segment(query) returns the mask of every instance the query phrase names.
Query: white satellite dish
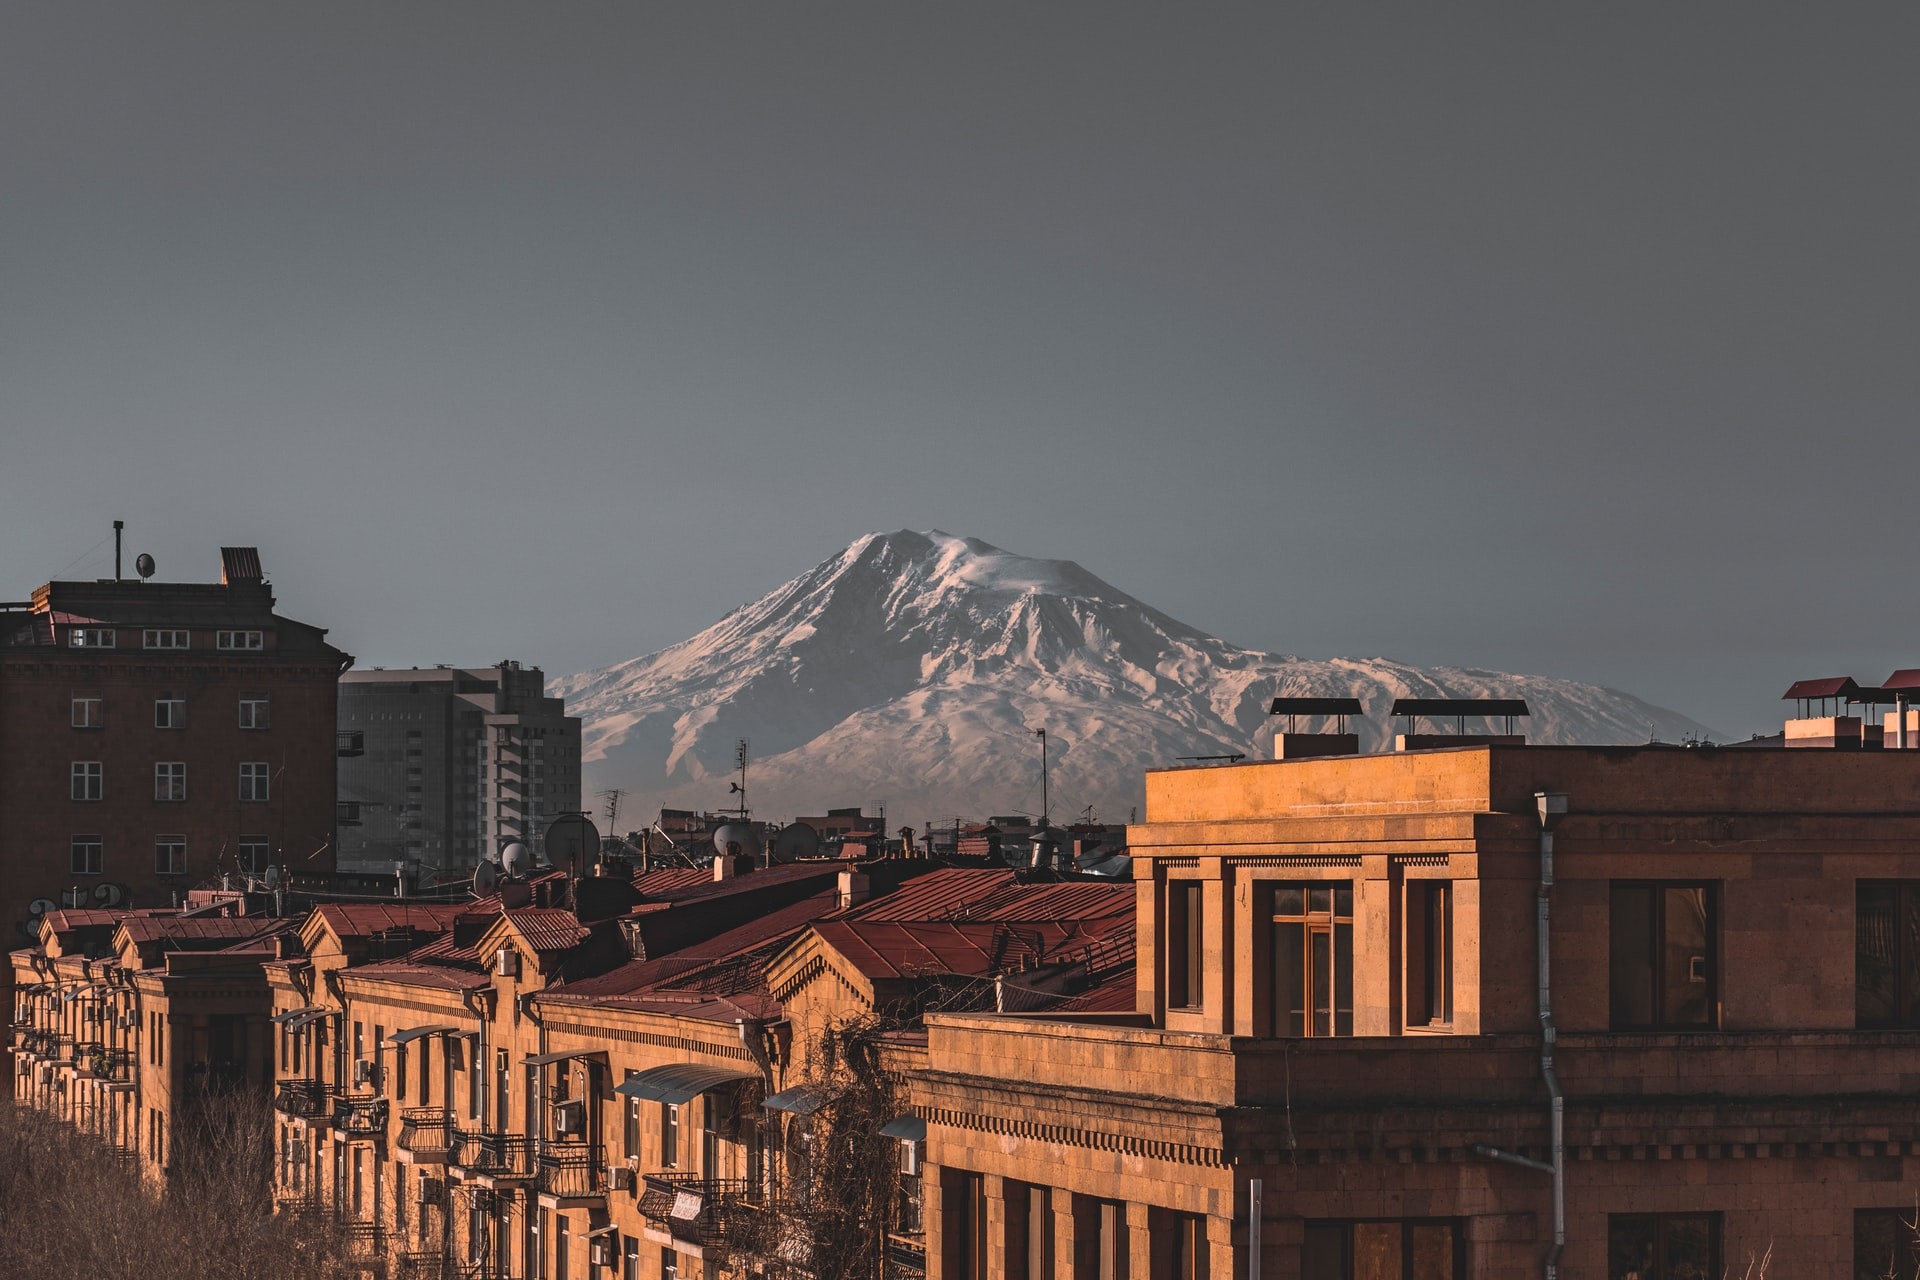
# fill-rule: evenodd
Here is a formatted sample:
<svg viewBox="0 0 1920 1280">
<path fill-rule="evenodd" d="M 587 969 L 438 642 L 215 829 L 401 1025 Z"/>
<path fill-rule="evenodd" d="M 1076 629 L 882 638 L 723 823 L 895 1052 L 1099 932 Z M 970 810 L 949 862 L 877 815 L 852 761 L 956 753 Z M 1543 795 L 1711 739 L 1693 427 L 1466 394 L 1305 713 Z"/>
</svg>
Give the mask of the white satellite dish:
<svg viewBox="0 0 1920 1280">
<path fill-rule="evenodd" d="M 483 860 L 475 867 L 472 883 L 472 891 L 475 897 L 485 897 L 493 892 L 499 880 L 499 867 L 491 861 Z"/>
<path fill-rule="evenodd" d="M 518 878 L 526 876 L 531 867 L 532 861 L 530 852 L 523 843 L 516 841 L 506 845 L 502 852 L 502 869 L 508 878 Z"/>
<path fill-rule="evenodd" d="M 599 832 L 591 820 L 581 814 L 565 814 L 555 820 L 547 829 L 545 851 L 549 862 L 555 869 L 571 875 L 584 873 L 598 856 L 600 844 Z"/>
<path fill-rule="evenodd" d="M 757 827 L 752 823 L 734 822 L 725 824 L 716 830 L 712 838 L 716 853 L 723 856 L 744 856 L 757 860 L 763 851 L 763 843 Z"/>
</svg>

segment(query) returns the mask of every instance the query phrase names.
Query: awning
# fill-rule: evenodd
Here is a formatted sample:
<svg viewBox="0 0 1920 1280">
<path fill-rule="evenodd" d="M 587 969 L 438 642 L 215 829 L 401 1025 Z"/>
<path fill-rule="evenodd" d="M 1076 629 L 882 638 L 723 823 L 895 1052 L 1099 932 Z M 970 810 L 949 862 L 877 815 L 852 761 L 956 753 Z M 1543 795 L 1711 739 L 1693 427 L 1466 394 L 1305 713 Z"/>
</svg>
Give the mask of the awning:
<svg viewBox="0 0 1920 1280">
<path fill-rule="evenodd" d="M 389 1037 L 387 1043 L 396 1046 L 403 1046 L 415 1040 L 430 1036 L 456 1033 L 458 1028 L 447 1025 L 434 1025 L 399 1030 Z"/>
<path fill-rule="evenodd" d="M 615 1088 L 614 1093 L 629 1098 L 680 1105 L 717 1086 L 741 1080 L 758 1079 L 757 1071 L 706 1064 L 677 1063 L 651 1068 L 629 1077 Z"/>
<path fill-rule="evenodd" d="M 819 1085 L 802 1083 L 768 1096 L 761 1101 L 762 1110 L 786 1112 L 795 1115 L 811 1115 L 822 1107 L 828 1100 L 827 1092 Z"/>
<path fill-rule="evenodd" d="M 338 1016 L 337 1011 L 325 1009 L 310 1009 L 301 1011 L 298 1015 L 289 1019 L 284 1025 L 289 1030 L 299 1030 L 313 1023 L 329 1017 Z"/>
<path fill-rule="evenodd" d="M 301 1008 L 287 1011 L 271 1016 L 270 1021 L 276 1024 L 285 1024 L 304 1015 L 320 1012 L 320 1006 L 307 1006 Z"/>
<path fill-rule="evenodd" d="M 607 1236 L 618 1231 L 618 1226 L 609 1224 L 589 1230 L 584 1235 L 584 1239 L 590 1240 Z"/>
<path fill-rule="evenodd" d="M 880 1129 L 880 1135 L 907 1141 L 919 1142 L 925 1140 L 928 1125 L 924 1119 L 910 1113 L 897 1117 L 890 1121 Z"/>
<path fill-rule="evenodd" d="M 562 1061 L 581 1058 L 605 1061 L 607 1057 L 607 1050 L 583 1050 L 552 1051 L 544 1054 L 526 1056 L 522 1060 L 523 1065 L 543 1066 Z"/>
</svg>

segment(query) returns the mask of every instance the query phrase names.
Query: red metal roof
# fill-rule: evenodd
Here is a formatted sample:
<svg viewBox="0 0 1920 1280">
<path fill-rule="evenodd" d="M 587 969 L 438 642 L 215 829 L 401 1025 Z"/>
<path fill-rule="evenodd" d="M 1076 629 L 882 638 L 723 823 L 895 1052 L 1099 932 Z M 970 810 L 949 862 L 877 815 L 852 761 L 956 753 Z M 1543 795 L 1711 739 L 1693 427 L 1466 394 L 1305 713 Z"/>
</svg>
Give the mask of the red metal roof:
<svg viewBox="0 0 1920 1280">
<path fill-rule="evenodd" d="M 314 908 L 316 913 L 341 938 L 365 938 L 379 933 L 407 929 L 430 933 L 441 933 L 451 928 L 454 917 L 473 908 L 471 904 L 405 902 L 397 900 L 391 903 L 327 903 Z"/>
<path fill-rule="evenodd" d="M 121 922 L 128 936 L 136 945 L 159 941 L 210 941 L 231 942 L 238 939 L 253 939 L 285 927 L 287 921 L 270 917 L 232 917 L 226 916 L 176 917 L 133 917 Z"/>
<path fill-rule="evenodd" d="M 1003 922 L 915 922 L 831 920 L 814 925 L 816 933 L 867 977 L 878 980 L 939 976 L 990 977 L 1052 963 L 1070 963 L 1089 954 L 1108 932 L 1133 930 L 1132 919 L 1091 922 L 1010 924 Z"/>
<path fill-rule="evenodd" d="M 505 916 L 511 925 L 536 952 L 553 952 L 570 950 L 588 935 L 586 930 L 571 911 L 559 908 L 523 908 L 505 911 Z"/>
<path fill-rule="evenodd" d="M 941 921 L 986 920 L 1012 922 L 1067 921 L 1124 918 L 1131 922 L 1137 906 L 1133 881 L 1077 881 L 1021 883 L 1011 869 L 949 868 L 911 880 L 894 893 L 850 909 L 842 918 L 869 921 Z"/>
<path fill-rule="evenodd" d="M 1920 668 L 1908 668 L 1897 670 L 1882 683 L 1881 688 L 1890 693 L 1920 690 Z"/>
<path fill-rule="evenodd" d="M 1859 688 L 1853 677 L 1842 676 L 1801 680 L 1794 682 L 1782 696 L 1782 700 L 1825 699 L 1849 696 Z"/>
</svg>

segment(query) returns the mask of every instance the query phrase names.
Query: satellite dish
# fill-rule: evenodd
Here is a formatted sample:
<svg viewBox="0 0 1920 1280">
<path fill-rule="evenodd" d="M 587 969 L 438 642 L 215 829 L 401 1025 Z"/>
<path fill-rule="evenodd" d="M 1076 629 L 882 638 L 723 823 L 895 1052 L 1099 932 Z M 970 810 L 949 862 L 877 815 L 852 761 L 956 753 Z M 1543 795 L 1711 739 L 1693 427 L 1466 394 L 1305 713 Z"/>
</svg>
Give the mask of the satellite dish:
<svg viewBox="0 0 1920 1280">
<path fill-rule="evenodd" d="M 499 868 L 494 862 L 483 860 L 475 867 L 472 883 L 472 891 L 475 897 L 485 897 L 492 893 L 499 880 Z"/>
<path fill-rule="evenodd" d="M 546 853 L 549 861 L 555 869 L 571 875 L 580 873 L 598 856 L 600 844 L 599 832 L 591 820 L 580 814 L 567 814 L 558 818 L 548 827 L 546 835 Z"/>
<path fill-rule="evenodd" d="M 510 878 L 524 877 L 531 867 L 531 855 L 524 844 L 516 841 L 505 846 L 501 857 L 502 868 L 506 876 Z"/>
<path fill-rule="evenodd" d="M 143 580 L 152 578 L 156 570 L 156 562 L 150 554 L 142 553 L 136 557 L 135 564 L 136 571 Z"/>
<path fill-rule="evenodd" d="M 713 835 L 713 843 L 717 853 L 726 856 L 745 856 L 756 859 L 762 854 L 763 846 L 759 831 L 752 823 L 734 822 L 722 825 Z"/>
<path fill-rule="evenodd" d="M 277 889 L 281 883 L 281 872 L 277 865 L 269 864 L 263 874 L 264 884 L 270 889 Z"/>
<path fill-rule="evenodd" d="M 528 905 L 532 899 L 532 886 L 524 880 L 503 882 L 500 887 L 500 896 L 503 909 L 517 909 Z"/>
<path fill-rule="evenodd" d="M 782 829 L 774 839 L 771 850 L 773 860 L 782 863 L 812 857 L 818 852 L 820 841 L 819 833 L 806 822 L 795 822 Z"/>
</svg>

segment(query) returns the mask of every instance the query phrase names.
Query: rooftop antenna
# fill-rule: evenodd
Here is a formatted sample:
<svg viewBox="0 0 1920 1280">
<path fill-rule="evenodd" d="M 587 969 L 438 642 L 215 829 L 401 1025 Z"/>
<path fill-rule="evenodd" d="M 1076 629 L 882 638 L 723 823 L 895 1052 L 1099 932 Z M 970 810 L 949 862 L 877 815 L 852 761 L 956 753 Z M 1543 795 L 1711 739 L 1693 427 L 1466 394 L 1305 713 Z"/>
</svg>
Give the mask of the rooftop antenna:
<svg viewBox="0 0 1920 1280">
<path fill-rule="evenodd" d="M 626 793 L 624 789 L 612 788 L 598 793 L 606 802 L 606 814 L 609 832 L 618 834 L 617 817 L 621 803 Z"/>
<path fill-rule="evenodd" d="M 116 518 L 113 522 L 115 549 L 114 573 L 115 582 L 122 581 L 122 532 L 124 528 L 124 521 Z"/>
<path fill-rule="evenodd" d="M 1048 787 L 1048 758 L 1047 745 L 1048 735 L 1045 727 L 1041 727 L 1033 731 L 1040 741 L 1042 750 L 1042 819 L 1047 820 L 1050 815 L 1050 807 Z"/>
<path fill-rule="evenodd" d="M 744 820 L 749 814 L 746 785 L 749 744 L 747 738 L 739 738 L 736 744 L 736 763 L 740 776 L 737 782 L 730 784 L 730 791 L 739 795 L 738 815 Z"/>
</svg>

